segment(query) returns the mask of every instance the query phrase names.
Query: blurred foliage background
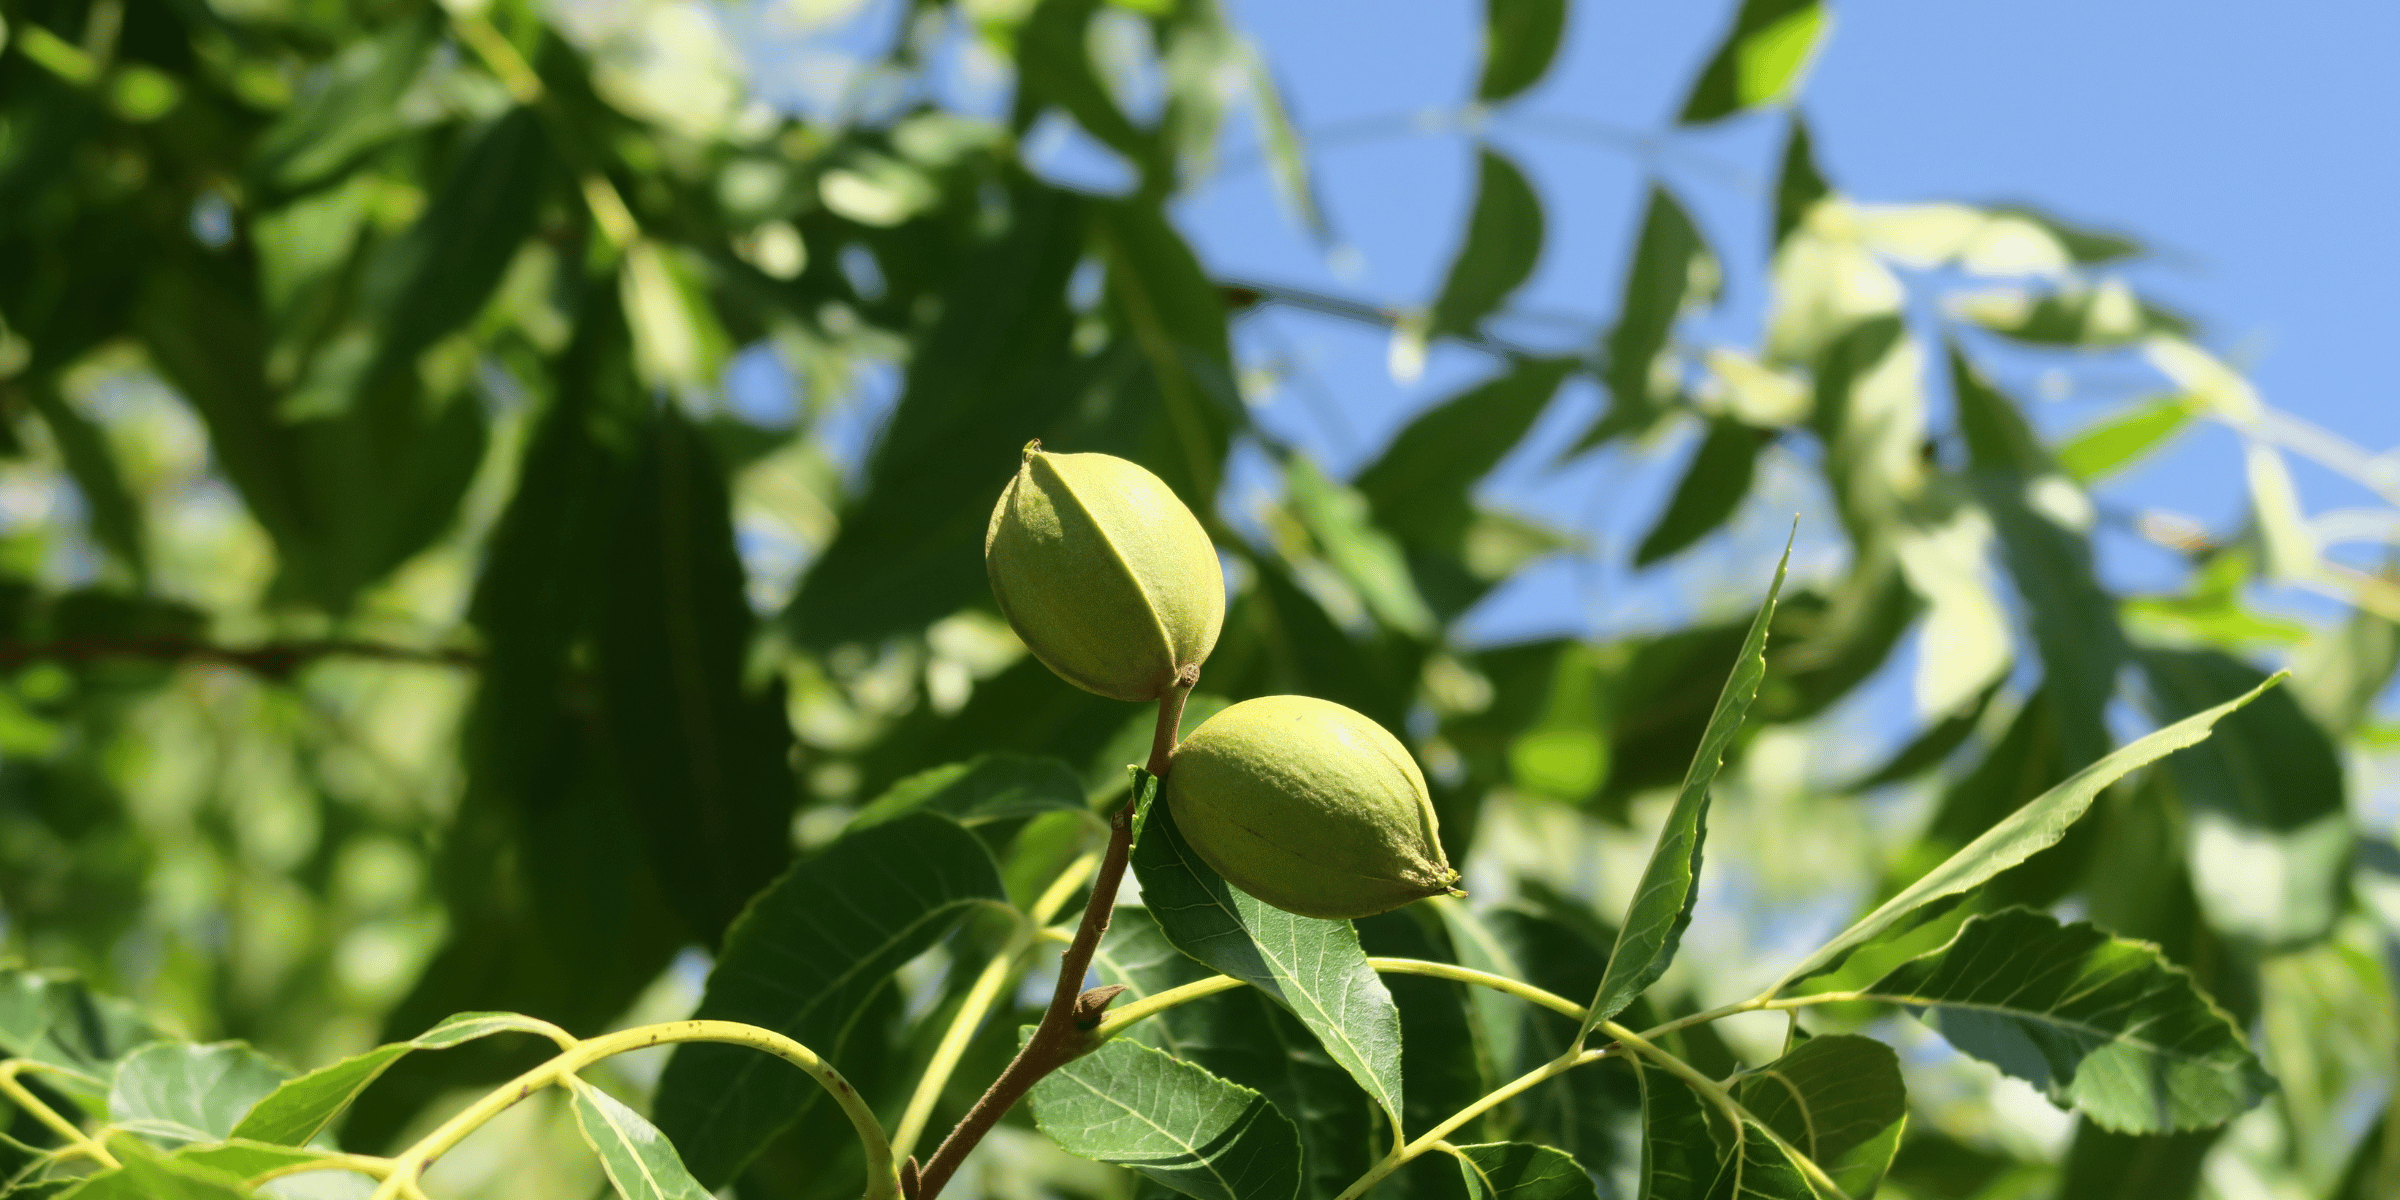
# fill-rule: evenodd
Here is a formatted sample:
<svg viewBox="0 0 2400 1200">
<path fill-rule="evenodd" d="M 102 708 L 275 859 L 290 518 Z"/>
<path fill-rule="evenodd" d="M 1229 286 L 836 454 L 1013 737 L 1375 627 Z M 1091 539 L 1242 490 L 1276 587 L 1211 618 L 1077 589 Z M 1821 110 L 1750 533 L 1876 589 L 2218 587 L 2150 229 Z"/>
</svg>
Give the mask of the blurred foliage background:
<svg viewBox="0 0 2400 1200">
<path fill-rule="evenodd" d="M 1563 329 L 1511 305 L 1544 254 L 1546 197 L 1499 145 L 1476 145 L 1475 198 L 1439 288 L 1399 303 L 1213 276 L 1178 233 L 1174 206 L 1236 146 L 1265 158 L 1298 228 L 1335 248 L 1270 63 L 1211 0 L 913 0 L 893 41 L 855 59 L 837 112 L 800 117 L 753 98 L 723 10 L 692 0 L 535 5 L 515 0 L 0 0 L 0 932 L 8 955 L 129 997 L 189 1038 L 241 1038 L 305 1067 L 472 1009 L 517 1009 L 585 1032 L 688 1012 L 715 941 L 749 896 L 898 779 L 981 752 L 1058 755 L 1104 800 L 1148 742 L 1149 712 L 1076 692 L 1024 655 L 988 598 L 978 537 L 1024 442 L 1137 458 L 1201 513 L 1225 553 L 1234 606 L 1191 719 L 1240 697 L 1298 691 L 1347 703 L 1404 735 L 1426 767 L 1477 906 L 1570 995 L 1630 887 L 1796 511 L 1801 547 L 1752 724 L 1717 795 L 1708 890 L 1673 982 L 1697 1004 L 1724 1000 L 2117 741 L 2239 693 L 2279 664 L 2295 679 L 1996 885 L 1994 902 L 2043 904 L 2158 943 L 2253 1030 L 2284 1091 L 2226 1131 L 2151 1140 L 2103 1134 L 1898 1022 L 1916 1112 L 1887 1196 L 2367 1197 L 2394 1178 L 2400 851 L 2394 851 L 2400 584 L 2368 548 L 2400 539 L 2400 463 L 2266 405 L 2180 316 L 2143 299 L 2117 273 L 2142 247 L 2023 208 L 1871 204 L 1818 170 L 1798 99 L 1829 14 L 1812 0 L 1746 0 L 1673 120 L 1776 122 L 1785 148 L 1750 216 L 1762 277 L 1740 281 L 1665 180 L 1648 185 L 1625 278 L 1590 286 L 1608 321 Z M 1480 381 L 1420 412 L 1347 479 L 1251 417 L 1291 366 L 1266 320 L 1282 312 L 1361 324 L 1389 337 L 1392 374 L 1413 378 L 1433 349 L 1480 355 Z M 1483 483 L 1575 389 L 1597 387 L 1602 415 L 1530 470 L 1606 454 L 1670 463 L 1671 490 L 1590 498 L 1652 511 L 1632 546 L 1496 504 Z M 1493 596 L 1599 563 L 1685 579 L 1690 608 L 1640 634 L 1488 644 L 1457 632 Z M 2237 432 L 2245 520 L 2217 529 L 2113 504 L 2110 477 L 2196 423 Z M 532 1105 L 436 1174 L 453 1195 L 584 1196 L 598 1183 L 557 1113 Z M 479 1046 L 410 1060 L 348 1120 L 349 1144 L 381 1147 L 521 1062 Z M 1544 75 L 1565 24 L 1608 17 L 1558 0 L 1492 0 L 1471 105 L 1501 112 Z M 1123 1181 L 1007 1130 L 984 1150 L 985 1195 L 1117 1195 Z M 2032 366 L 2121 398 L 2117 414 L 2064 441 L 2042 439 L 1993 380 Z M 2180 590 L 2116 596 L 2093 574 L 2093 530 L 2137 533 L 2189 562 Z M 905 1060 L 978 943 L 970 926 L 920 964 L 881 1044 Z M 1027 131 L 1061 119 L 1122 168 L 1111 189 L 1065 187 L 1026 165 Z M 1591 1095 L 1580 1158 L 1628 1170 L 1624 1098 Z M 805 1128 L 742 1183 L 741 1196 L 809 1194 Z M 2295 499 L 2288 456 L 2351 479 L 2362 503 L 2312 515 Z M 1014 82 L 999 118 L 945 104 L 943 80 L 963 70 Z M 1730 1022 L 1719 1065 L 1772 1058 L 1783 1026 Z M 1744 341 L 1700 335 L 1727 295 L 1761 299 Z M 655 1079 L 637 1058 L 613 1082 L 637 1098 Z"/>
</svg>

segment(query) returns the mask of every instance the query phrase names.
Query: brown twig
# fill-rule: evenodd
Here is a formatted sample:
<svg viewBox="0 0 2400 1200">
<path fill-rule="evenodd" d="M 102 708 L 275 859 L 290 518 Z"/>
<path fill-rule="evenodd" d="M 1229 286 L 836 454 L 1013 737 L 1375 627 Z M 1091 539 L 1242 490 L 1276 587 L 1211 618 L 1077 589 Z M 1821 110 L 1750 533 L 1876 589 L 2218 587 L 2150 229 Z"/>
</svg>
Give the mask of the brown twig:
<svg viewBox="0 0 2400 1200">
<path fill-rule="evenodd" d="M 904 1169 L 903 1180 L 906 1200 L 934 1200 L 968 1155 L 1005 1113 L 1043 1077 L 1097 1047 L 1093 1031 L 1108 1004 L 1123 988 L 1107 987 L 1083 989 L 1083 980 L 1111 917 L 1132 845 L 1132 820 L 1138 797 L 1132 797 L 1111 817 L 1109 841 L 1077 933 L 1062 957 L 1053 998 L 1025 1046 L 911 1179 Z M 1179 737 L 1181 712 L 1199 673 L 1193 666 L 1159 699 L 1159 717 L 1147 770 L 1154 776 L 1165 776 Z"/>
<path fill-rule="evenodd" d="M 38 642 L 0 641 L 0 670 L 46 661 L 80 663 L 114 660 L 165 662 L 207 662 L 239 666 L 271 678 L 284 679 L 299 667 L 320 658 L 342 657 L 471 668 L 480 665 L 480 657 L 468 650 L 449 648 L 420 648 L 342 639 L 319 639 L 273 642 L 251 647 L 227 647 L 185 638 L 82 639 Z"/>
</svg>

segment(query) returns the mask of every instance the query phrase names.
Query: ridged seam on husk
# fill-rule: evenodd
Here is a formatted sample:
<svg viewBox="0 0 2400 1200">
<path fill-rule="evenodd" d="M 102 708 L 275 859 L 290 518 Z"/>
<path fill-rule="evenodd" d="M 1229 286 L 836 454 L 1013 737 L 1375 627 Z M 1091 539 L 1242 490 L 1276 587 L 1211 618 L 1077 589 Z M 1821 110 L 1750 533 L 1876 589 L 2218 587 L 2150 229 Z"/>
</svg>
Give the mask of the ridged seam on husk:
<svg viewBox="0 0 2400 1200">
<path fill-rule="evenodd" d="M 1052 456 L 1037 449 L 1025 465 L 1045 468 L 1102 534 L 1100 541 L 1107 549 L 1109 558 L 1132 584 L 1135 592 L 1142 600 L 1145 613 L 1158 633 L 1168 661 L 1168 683 L 1159 689 L 1162 694 L 1188 664 L 1181 661 L 1182 651 L 1160 614 L 1159 602 L 1116 544 L 1109 527 L 1094 516 L 1090 505 L 1074 488 L 1071 482 L 1048 461 Z"/>
</svg>

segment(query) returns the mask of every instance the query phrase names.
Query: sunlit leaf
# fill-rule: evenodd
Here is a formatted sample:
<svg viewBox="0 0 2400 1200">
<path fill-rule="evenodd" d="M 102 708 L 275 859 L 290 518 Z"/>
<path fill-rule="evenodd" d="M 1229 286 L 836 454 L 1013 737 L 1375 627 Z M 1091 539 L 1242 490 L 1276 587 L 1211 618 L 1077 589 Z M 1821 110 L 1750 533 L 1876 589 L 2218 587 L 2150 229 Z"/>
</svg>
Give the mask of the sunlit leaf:
<svg viewBox="0 0 2400 1200">
<path fill-rule="evenodd" d="M 1744 0 L 1731 30 L 1701 74 L 1678 119 L 1685 124 L 1710 122 L 1743 110 L 1783 100 L 1795 92 L 1825 33 L 1831 16 L 1819 0 Z"/>
<path fill-rule="evenodd" d="M 1365 499 L 1356 491 L 1330 479 L 1307 457 L 1294 455 L 1285 464 L 1289 505 L 1330 565 L 1355 589 L 1374 618 L 1387 627 L 1416 637 L 1427 637 L 1435 632 L 1437 619 L 1416 587 L 1398 542 L 1372 522 Z"/>
<path fill-rule="evenodd" d="M 861 809 L 848 828 L 853 832 L 918 811 L 938 812 L 970 827 L 986 822 L 1034 816 L 1051 811 L 1087 811 L 1082 780 L 1066 763 L 1055 758 L 999 753 L 936 767 L 906 778 Z"/>
<path fill-rule="evenodd" d="M 1894 927 L 1915 910 L 1942 898 L 1963 893 L 2059 841 L 2105 787 L 2134 770 L 2206 739 L 2218 721 L 2250 702 L 2277 681 L 2272 678 L 2250 692 L 2200 712 L 2117 749 L 2018 809 L 1820 948 L 1785 976 L 1799 980 L 1840 962 L 1851 951 Z"/>
<path fill-rule="evenodd" d="M 577 1126 L 587 1144 L 596 1152 L 615 1191 L 624 1200 L 706 1200 L 711 1194 L 690 1175 L 673 1145 L 641 1115 L 582 1079 L 569 1080 Z"/>
<path fill-rule="evenodd" d="M 111 1140 L 110 1149 L 122 1165 L 94 1175 L 70 1193 L 77 1200 L 246 1200 L 254 1195 L 241 1176 L 198 1162 L 172 1158 L 130 1137 Z"/>
<path fill-rule="evenodd" d="M 1909 1006 L 1941 1031 L 1953 1045 L 2035 1085 L 2119 1133 L 2164 1133 L 2218 1124 L 2257 1104 L 2275 1085 L 2230 1018 L 2148 944 L 2117 939 L 2085 923 L 2065 925 L 2042 913 L 2012 909 L 1968 920 L 1950 944 L 1901 966 L 1864 990 L 1866 997 Z"/>
<path fill-rule="evenodd" d="M 1766 597 L 1750 627 L 1732 674 L 1720 695 L 1622 923 L 1615 948 L 1584 1025 L 1585 1033 L 1623 1010 L 1663 974 L 1672 961 L 1696 900 L 1710 791 L 1725 754 L 1739 730 L 1764 677 L 1767 634 L 1790 559 L 1788 542 Z"/>
<path fill-rule="evenodd" d="M 2089 484 L 2131 465 L 2183 430 L 2206 406 L 2187 395 L 2173 395 L 2145 402 L 2093 425 L 2070 437 L 2055 450 L 2059 466 L 2080 483 Z"/>
<path fill-rule="evenodd" d="M 283 1081 L 243 1113 L 225 1137 L 287 1147 L 300 1147 L 312 1141 L 361 1093 L 401 1057 L 416 1049 L 442 1049 L 501 1032 L 541 1033 L 543 1027 L 513 1013 L 462 1013 L 447 1019 L 410 1041 L 387 1044 Z"/>
</svg>

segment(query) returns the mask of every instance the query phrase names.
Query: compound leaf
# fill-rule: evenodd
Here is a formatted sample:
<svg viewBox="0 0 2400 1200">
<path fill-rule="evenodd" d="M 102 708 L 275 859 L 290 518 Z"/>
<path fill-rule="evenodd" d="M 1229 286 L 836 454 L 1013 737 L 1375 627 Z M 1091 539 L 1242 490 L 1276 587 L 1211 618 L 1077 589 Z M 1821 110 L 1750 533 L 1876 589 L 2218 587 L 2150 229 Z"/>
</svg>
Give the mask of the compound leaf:
<svg viewBox="0 0 2400 1200">
<path fill-rule="evenodd" d="M 2056 1102 L 2072 1105 L 2106 1129 L 2129 1133 L 2171 1133 L 2218 1124 L 2255 1105 L 2276 1086 L 2231 1019 L 2151 945 L 2117 938 L 2087 923 L 2066 924 L 2026 908 L 1971 918 L 1948 944 L 1899 966 L 1864 991 L 1867 998 L 1909 1006 L 1955 1046 L 2047 1091 Z"/>
</svg>

